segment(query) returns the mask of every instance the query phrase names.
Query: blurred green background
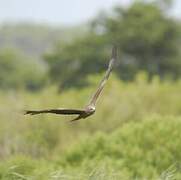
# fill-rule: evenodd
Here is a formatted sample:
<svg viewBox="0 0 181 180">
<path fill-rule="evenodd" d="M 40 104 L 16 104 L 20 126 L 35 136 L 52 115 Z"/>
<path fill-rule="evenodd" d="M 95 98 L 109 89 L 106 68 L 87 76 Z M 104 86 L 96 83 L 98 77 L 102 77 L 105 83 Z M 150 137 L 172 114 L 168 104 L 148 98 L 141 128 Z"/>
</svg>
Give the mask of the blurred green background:
<svg viewBox="0 0 181 180">
<path fill-rule="evenodd" d="M 181 45 L 181 21 L 169 12 L 176 1 L 166 0 L 152 1 L 136 0 L 125 6 L 118 4 L 106 11 L 100 11 L 97 16 L 86 22 L 77 25 L 57 27 L 42 23 L 21 22 L 17 23 L 1 23 L 0 28 L 0 179 L 5 180 L 22 179 L 35 180 L 73 179 L 108 180 L 153 179 L 181 179 Z M 98 102 L 96 113 L 89 118 L 70 124 L 69 120 L 73 117 L 68 117 L 53 115 L 23 116 L 22 109 L 40 109 L 62 107 L 79 108 L 84 107 L 95 90 L 107 67 L 113 43 L 118 45 L 118 59 L 112 74 Z"/>
</svg>

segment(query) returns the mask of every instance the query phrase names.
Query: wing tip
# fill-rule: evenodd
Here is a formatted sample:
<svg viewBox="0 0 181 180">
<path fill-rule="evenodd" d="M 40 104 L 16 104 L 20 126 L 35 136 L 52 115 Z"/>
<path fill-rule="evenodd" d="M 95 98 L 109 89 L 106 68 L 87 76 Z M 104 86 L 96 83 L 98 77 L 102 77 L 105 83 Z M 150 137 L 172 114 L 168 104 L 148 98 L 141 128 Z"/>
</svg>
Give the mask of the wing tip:
<svg viewBox="0 0 181 180">
<path fill-rule="evenodd" d="M 23 115 L 35 115 L 36 113 L 34 111 L 24 110 L 23 113 Z"/>
<path fill-rule="evenodd" d="M 117 45 L 115 43 L 112 48 L 112 58 L 116 59 L 117 57 Z"/>
</svg>

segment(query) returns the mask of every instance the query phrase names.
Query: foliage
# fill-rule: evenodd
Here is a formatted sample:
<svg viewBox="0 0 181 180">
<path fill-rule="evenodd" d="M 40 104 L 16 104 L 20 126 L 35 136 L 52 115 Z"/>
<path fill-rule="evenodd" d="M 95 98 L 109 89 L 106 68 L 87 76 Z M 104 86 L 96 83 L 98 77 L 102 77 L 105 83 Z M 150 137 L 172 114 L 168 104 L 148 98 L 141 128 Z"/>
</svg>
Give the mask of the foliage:
<svg viewBox="0 0 181 180">
<path fill-rule="evenodd" d="M 106 53 L 105 55 L 106 49 L 105 42 L 104 38 L 100 37 L 95 37 L 95 36 L 91 34 L 85 38 L 78 39 L 71 43 L 67 45 L 61 46 L 56 47 L 55 52 L 53 53 L 47 54 L 45 55 L 45 59 L 48 64 L 50 68 L 50 75 L 54 81 L 55 82 L 61 82 L 61 87 L 65 87 L 63 88 L 74 86 L 76 85 L 79 86 L 85 85 L 86 81 L 86 76 L 90 74 L 91 73 L 99 73 L 103 71 L 106 67 L 106 59 L 107 61 L 106 55 L 111 56 Z M 83 77 L 85 78 L 80 78 Z"/>
<path fill-rule="evenodd" d="M 130 70 L 133 74 L 139 70 L 146 70 L 150 75 L 157 74 L 163 77 L 168 74 L 172 74 L 172 76 L 179 76 L 181 64 L 180 60 L 176 59 L 179 51 L 178 46 L 179 42 L 178 40 L 180 36 L 176 22 L 165 14 L 159 7 L 154 4 L 150 4 L 139 2 L 135 2 L 132 6 L 125 10 L 118 7 L 115 8 L 114 14 L 114 18 L 107 18 L 104 26 L 107 32 L 113 42 L 117 42 L 123 53 L 122 64 L 120 64 L 120 68 L 125 66 L 129 70 L 128 75 L 129 75 Z M 124 75 L 124 68 L 122 74 L 120 70 L 120 75 Z"/>
<path fill-rule="evenodd" d="M 0 157 L 1 161 L 0 166 L 0 177 L 3 179 L 54 179 L 58 178 L 71 179 L 89 179 L 94 178 L 101 179 L 124 179 L 147 178 L 151 179 L 172 174 L 179 179 L 180 175 L 180 146 L 179 139 L 181 118 L 180 120 L 180 97 L 181 85 L 180 81 L 173 82 L 168 80 L 161 82 L 159 78 L 155 77 L 149 84 L 147 81 L 148 77 L 144 72 L 136 78 L 134 82 L 123 82 L 118 80 L 115 75 L 111 77 L 97 105 L 97 109 L 95 115 L 87 119 L 72 124 L 66 121 L 74 117 L 57 116 L 55 115 L 23 116 L 21 110 L 24 109 L 35 109 L 59 107 L 65 107 L 80 108 L 84 106 L 102 76 L 92 76 L 88 78 L 90 86 L 80 90 L 72 89 L 62 93 L 57 93 L 56 87 L 50 87 L 45 89 L 40 92 L 32 93 L 24 91 L 10 92 L 0 91 Z"/>
<path fill-rule="evenodd" d="M 163 179 L 167 178 L 180 179 L 181 175 L 180 170 L 180 162 L 181 158 L 180 153 L 181 147 L 179 141 L 181 119 L 174 117 L 164 117 L 154 116 L 138 122 L 130 122 L 120 127 L 114 132 L 108 134 L 102 133 L 97 133 L 91 137 L 84 138 L 66 152 L 62 153 L 59 159 L 55 159 L 55 161 L 39 160 L 39 161 L 29 158 L 20 156 L 18 157 L 14 157 L 5 162 L 0 163 L 0 177 L 4 179 L 27 179 L 31 178 L 36 179 L 57 179 L 61 178 L 66 179 L 110 179 L 137 179 L 135 178 L 144 179 Z"/>
<path fill-rule="evenodd" d="M 1 50 L 0 55 L 0 87 L 4 89 L 16 89 L 21 87 L 33 90 L 40 88 L 44 83 L 45 85 L 46 75 L 46 69 L 44 65 L 29 59 L 21 54 L 15 51 L 10 49 L 5 49 L 7 50 Z"/>
<path fill-rule="evenodd" d="M 180 128 L 181 122 L 181 118 L 169 117 L 159 117 L 153 116 L 153 117 L 144 119 L 143 121 L 135 122 L 135 121 L 125 124 L 117 130 L 111 134 L 96 133 L 93 137 L 89 137 L 82 142 L 75 145 L 64 157 L 65 165 L 71 167 L 89 167 L 91 162 L 106 163 L 110 166 L 114 167 L 117 172 L 122 172 L 121 174 L 127 173 L 131 176 L 128 178 L 151 178 L 156 179 L 165 170 L 171 166 L 175 166 L 175 168 L 179 168 L 177 163 L 180 163 L 181 159 L 180 153 L 181 147 L 179 141 Z"/>
<path fill-rule="evenodd" d="M 91 24 L 90 32 L 87 35 L 80 39 L 76 39 L 67 45 L 56 46 L 56 48 L 50 53 L 45 55 L 45 59 L 48 63 L 50 67 L 50 77 L 56 82 L 58 81 L 62 87 L 67 87 L 85 85 L 87 82 L 82 81 L 80 77 L 84 76 L 85 78 L 90 74 L 97 72 L 101 72 L 105 69 L 105 65 L 109 58 L 112 44 L 116 44 L 119 48 L 119 57 L 116 69 L 117 74 L 124 80 L 133 80 L 136 74 L 141 70 L 147 71 L 150 78 L 156 74 L 160 76 L 163 79 L 168 76 L 174 79 L 180 76 L 181 63 L 179 54 L 180 32 L 179 22 L 178 22 L 167 15 L 165 11 L 162 10 L 157 3 L 138 1 L 127 8 L 123 8 L 119 6 L 114 8 L 111 14 L 102 14 L 95 19 Z"/>
<path fill-rule="evenodd" d="M 180 49 L 181 33 L 180 22 L 168 16 L 168 9 L 163 7 L 172 3 L 172 0 L 146 1 L 141 0 L 134 2 L 126 8 L 118 6 L 113 9 L 110 13 L 102 13 L 89 24 L 67 28 L 65 27 L 50 27 L 46 25 L 24 24 L 5 24 L 0 26 L 0 47 L 5 48 L 9 48 L 14 47 L 24 53 L 24 56 L 15 53 L 10 55 L 4 55 L 12 52 L 0 52 L 4 57 L 1 57 L 1 64 L 3 63 L 5 56 L 11 56 L 11 59 L 14 59 L 14 67 L 18 67 L 18 75 L 7 76 L 3 69 L 1 75 L 2 80 L 1 84 L 7 88 L 16 88 L 20 86 L 27 86 L 30 90 L 35 88 L 40 87 L 44 84 L 44 78 L 40 77 L 44 74 L 46 64 L 49 70 L 48 75 L 53 83 L 58 85 L 60 88 L 80 87 L 88 85 L 87 77 L 91 74 L 102 73 L 106 68 L 110 57 L 112 44 L 117 44 L 119 48 L 119 57 L 115 69 L 117 75 L 124 80 L 134 80 L 136 74 L 143 70 L 148 72 L 150 80 L 153 75 L 157 74 L 163 79 L 168 77 L 174 79 L 180 77 L 181 73 Z M 43 52 L 45 61 L 42 64 L 42 56 Z M 18 60 L 23 58 L 28 60 L 26 61 Z M 31 79 L 28 74 L 32 74 L 33 69 L 33 74 Z M 28 76 L 30 79 L 21 80 Z M 29 83 L 31 85 L 25 85 L 25 81 Z"/>
<path fill-rule="evenodd" d="M 82 37 L 87 32 L 87 28 L 83 25 L 71 27 L 54 27 L 43 24 L 23 23 L 15 23 L 7 24 L 9 23 L 0 25 L 0 72 L 0 88 L 11 89 L 15 89 L 25 87 L 30 90 L 38 89 L 44 85 L 47 78 L 47 71 L 48 67 L 46 63 L 42 59 L 42 54 L 51 49 L 54 44 L 65 44 L 80 36 Z"/>
</svg>

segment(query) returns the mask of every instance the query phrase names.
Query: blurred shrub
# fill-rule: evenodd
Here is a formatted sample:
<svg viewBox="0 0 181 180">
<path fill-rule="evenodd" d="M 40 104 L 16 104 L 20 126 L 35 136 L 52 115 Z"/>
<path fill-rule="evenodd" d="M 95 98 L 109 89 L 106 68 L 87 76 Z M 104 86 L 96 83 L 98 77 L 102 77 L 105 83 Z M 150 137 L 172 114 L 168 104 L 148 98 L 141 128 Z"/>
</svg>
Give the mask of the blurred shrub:
<svg viewBox="0 0 181 180">
<path fill-rule="evenodd" d="M 14 157 L 0 164 L 0 177 L 3 179 L 27 179 L 31 178 L 36 179 L 93 179 L 109 179 L 109 180 L 122 178 L 127 180 L 136 178 L 143 179 L 166 179 L 171 177 L 175 179 L 181 179 L 180 166 L 181 157 L 180 154 L 181 148 L 179 136 L 180 137 L 181 117 L 165 116 L 153 116 L 151 117 L 142 119 L 138 122 L 133 121 L 123 125 L 113 132 L 111 133 L 97 133 L 92 136 L 87 137 L 83 137 L 78 142 L 77 139 L 75 144 L 63 153 L 58 153 L 57 157 L 54 161 L 40 160 L 34 160 L 27 157 Z"/>
<path fill-rule="evenodd" d="M 77 87 L 83 86 L 87 84 L 86 78 L 88 74 L 95 73 L 99 73 L 105 70 L 107 67 L 111 51 L 108 54 L 107 51 L 108 48 L 103 37 L 98 37 L 92 34 L 90 34 L 85 37 L 80 39 L 77 39 L 73 41 L 74 42 L 68 44 L 56 46 L 54 50 L 52 52 L 45 54 L 44 58 L 45 60 L 48 64 L 50 68 L 49 69 L 49 73 L 51 78 L 53 82 L 59 85 L 64 88 L 68 88 L 76 86 Z"/>
<path fill-rule="evenodd" d="M 100 163 L 101 162 L 107 164 L 116 170 L 116 172 L 123 172 L 119 174 L 122 174 L 127 171 L 130 179 L 135 178 L 144 178 L 152 179 L 157 178 L 166 170 L 173 165 L 175 169 L 175 173 L 181 177 L 180 170 L 180 165 L 181 157 L 180 153 L 181 149 L 180 139 L 178 137 L 180 136 L 181 118 L 171 117 L 165 117 L 153 116 L 153 117 L 144 119 L 138 122 L 130 122 L 124 125 L 111 134 L 96 133 L 93 137 L 83 138 L 82 137 L 83 141 L 76 144 L 73 148 L 69 149 L 69 152 L 61 159 L 64 159 L 63 164 L 69 167 L 71 166 L 78 169 L 85 167 L 89 167 L 92 162 L 94 167 L 96 163 Z"/>
<path fill-rule="evenodd" d="M 45 84 L 46 76 L 46 70 L 45 66 L 37 61 L 37 62 L 28 58 L 24 56 L 20 53 L 14 50 L 10 49 L 5 49 L 0 51 L 0 88 L 6 89 L 10 89 L 25 88 L 30 90 L 34 90 L 38 89 L 44 85 Z"/>
</svg>

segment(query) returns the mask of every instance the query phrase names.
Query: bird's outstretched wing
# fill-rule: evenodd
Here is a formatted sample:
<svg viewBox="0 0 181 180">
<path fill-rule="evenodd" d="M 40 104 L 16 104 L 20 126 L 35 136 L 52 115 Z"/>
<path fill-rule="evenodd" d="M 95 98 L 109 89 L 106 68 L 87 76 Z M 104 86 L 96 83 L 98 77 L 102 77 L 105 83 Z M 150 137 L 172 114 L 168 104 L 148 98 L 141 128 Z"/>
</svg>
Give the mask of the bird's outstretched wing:
<svg viewBox="0 0 181 180">
<path fill-rule="evenodd" d="M 57 114 L 70 115 L 77 114 L 79 115 L 85 112 L 85 110 L 73 109 L 48 109 L 44 110 L 28 110 L 24 112 L 25 116 L 27 114 L 31 115 L 35 115 L 45 113 L 52 113 Z"/>
<path fill-rule="evenodd" d="M 28 110 L 23 114 L 35 115 L 45 113 L 63 114 L 64 115 L 74 115 L 72 114 L 79 115 L 75 119 L 71 120 L 74 121 L 79 120 L 79 119 L 87 117 L 92 114 L 93 114 L 92 112 L 86 109 L 81 109 L 83 110 L 77 109 L 66 109 L 60 108 L 62 109 L 54 109 L 36 110 Z M 113 66 L 115 62 L 117 55 L 117 48 L 114 46 L 112 50 L 112 54 L 111 59 L 109 62 L 109 65 L 107 70 L 103 78 L 98 87 L 98 88 L 91 99 L 90 103 L 89 104 L 87 107 L 95 106 L 96 102 L 106 83 L 113 68 Z"/>
<path fill-rule="evenodd" d="M 113 68 L 113 66 L 117 57 L 117 48 L 115 45 L 112 49 L 112 54 L 111 58 L 109 62 L 108 68 L 105 74 L 98 87 L 98 88 L 92 97 L 90 102 L 89 105 L 91 105 L 95 106 L 97 100 L 104 87 L 106 83 Z"/>
</svg>

